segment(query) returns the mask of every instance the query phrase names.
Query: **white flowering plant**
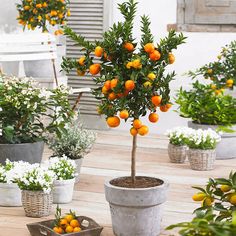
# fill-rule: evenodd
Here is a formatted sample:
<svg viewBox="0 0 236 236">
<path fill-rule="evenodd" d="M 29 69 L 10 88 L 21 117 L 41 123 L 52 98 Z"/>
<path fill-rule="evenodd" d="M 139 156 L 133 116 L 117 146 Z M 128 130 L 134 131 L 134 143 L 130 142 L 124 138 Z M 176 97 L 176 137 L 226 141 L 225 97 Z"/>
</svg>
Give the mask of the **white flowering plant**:
<svg viewBox="0 0 236 236">
<path fill-rule="evenodd" d="M 7 159 L 5 165 L 0 165 L 0 183 L 7 183 L 9 184 L 16 183 L 18 179 L 20 179 L 24 174 L 30 167 L 30 164 L 26 162 L 20 161 L 16 162 L 12 162 L 8 160 Z"/>
<path fill-rule="evenodd" d="M 71 159 L 79 159 L 89 152 L 93 145 L 96 139 L 96 133 L 92 131 L 83 128 L 83 126 L 79 124 L 73 123 L 72 125 L 68 126 L 66 130 L 62 134 L 59 138 L 55 136 L 49 140 L 49 146 L 53 151 L 55 156 L 62 156 L 64 155 Z"/>
<path fill-rule="evenodd" d="M 191 133 L 186 140 L 186 142 L 189 147 L 189 148 L 196 149 L 208 150 L 209 149 L 215 149 L 218 142 L 220 142 L 221 138 L 221 137 L 218 133 L 211 129 L 206 130 L 198 129 L 199 130 L 195 130 L 192 132 Z"/>
<path fill-rule="evenodd" d="M 54 157 L 50 158 L 48 162 L 49 170 L 53 171 L 55 175 L 57 180 L 66 180 L 75 178 L 76 174 L 75 175 L 76 170 L 76 166 L 75 161 L 68 158 L 65 155 L 61 157 Z"/>
<path fill-rule="evenodd" d="M 19 187 L 21 190 L 38 191 L 42 191 L 45 193 L 49 193 L 51 192 L 54 180 L 56 180 L 56 176 L 54 172 L 54 171 L 48 169 L 48 166 L 45 166 L 37 164 L 33 164 L 24 174 L 21 178 L 17 180 L 17 183 Z"/>
<path fill-rule="evenodd" d="M 29 78 L 22 78 L 0 75 L 0 127 L 1 131 L 0 139 L 0 143 L 29 143 L 43 140 L 47 132 L 54 133 L 59 136 L 67 123 L 71 121 L 74 114 L 70 106 L 68 99 L 69 92 L 67 88 L 61 86 L 55 89 L 51 89 L 39 88 L 38 84 L 33 80 Z M 48 123 L 42 122 L 47 119 Z"/>
<path fill-rule="evenodd" d="M 175 128 L 168 130 L 167 129 L 166 135 L 168 136 L 169 140 L 170 143 L 174 145 L 179 146 L 186 145 L 186 141 L 193 130 L 191 128 L 185 127 L 175 127 Z"/>
</svg>

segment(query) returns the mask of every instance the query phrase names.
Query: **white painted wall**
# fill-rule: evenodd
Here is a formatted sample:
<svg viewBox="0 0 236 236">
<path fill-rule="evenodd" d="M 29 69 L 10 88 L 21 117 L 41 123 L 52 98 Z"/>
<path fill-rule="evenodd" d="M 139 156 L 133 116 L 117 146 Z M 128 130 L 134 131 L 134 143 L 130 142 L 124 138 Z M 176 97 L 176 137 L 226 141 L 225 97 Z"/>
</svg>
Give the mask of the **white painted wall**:
<svg viewBox="0 0 236 236">
<path fill-rule="evenodd" d="M 215 59 L 223 46 L 231 41 L 236 39 L 236 33 L 184 33 L 184 35 L 188 37 L 185 44 L 180 46 L 176 52 L 175 51 L 176 61 L 169 69 L 177 72 L 176 80 L 171 83 L 172 93 L 172 97 L 177 89 L 181 86 L 188 88 L 190 86 L 191 80 L 182 75 L 189 70 L 193 70 L 198 67 Z M 134 35 L 139 40 L 140 36 L 139 28 L 140 24 L 140 15 L 146 14 L 150 17 L 152 23 L 151 28 L 156 40 L 163 36 L 167 35 L 167 24 L 176 23 L 176 16 L 177 0 L 139 0 L 137 16 L 134 31 Z M 174 110 L 178 108 L 176 105 L 167 113 L 163 113 L 159 112 L 160 116 L 160 121 L 156 124 L 151 124 L 145 117 L 142 121 L 150 126 L 150 132 L 155 133 L 164 133 L 166 130 L 175 126 L 187 125 L 187 120 L 180 117 Z M 113 9 L 113 22 L 122 21 L 122 17 L 117 9 L 117 3 L 124 2 L 121 0 L 114 0 Z M 122 124 L 119 129 L 124 130 L 130 129 L 130 125 Z"/>
</svg>

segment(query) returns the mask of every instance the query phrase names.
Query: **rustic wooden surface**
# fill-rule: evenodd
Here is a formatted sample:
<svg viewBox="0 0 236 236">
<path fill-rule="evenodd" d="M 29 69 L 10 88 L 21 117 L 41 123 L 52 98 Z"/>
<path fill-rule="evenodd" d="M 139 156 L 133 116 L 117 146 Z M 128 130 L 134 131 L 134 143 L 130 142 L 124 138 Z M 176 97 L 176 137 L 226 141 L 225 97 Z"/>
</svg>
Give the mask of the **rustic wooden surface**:
<svg viewBox="0 0 236 236">
<path fill-rule="evenodd" d="M 71 209 L 75 210 L 78 214 L 87 216 L 92 218 L 104 227 L 101 236 L 112 236 L 111 222 L 109 208 L 108 204 L 105 199 L 103 186 L 104 180 L 119 176 L 129 175 L 130 169 L 130 153 L 131 137 L 126 133 L 110 131 L 99 132 L 97 141 L 91 153 L 86 156 L 83 163 L 82 171 L 80 177 L 80 182 L 76 185 L 73 200 L 70 204 L 61 205 L 62 211 L 67 212 Z M 192 219 L 192 210 L 199 206 L 191 200 L 191 196 L 195 191 L 190 187 L 193 185 L 203 185 L 209 177 L 226 177 L 230 171 L 236 169 L 236 159 L 232 160 L 216 161 L 215 169 L 211 171 L 200 172 L 191 170 L 188 163 L 184 164 L 173 164 L 169 162 L 167 151 L 168 140 L 163 136 L 155 135 L 149 135 L 145 137 L 139 137 L 137 155 L 137 172 L 141 175 L 153 176 L 166 179 L 170 184 L 169 195 L 168 200 L 164 206 L 164 215 L 162 223 L 162 235 L 179 235 L 175 233 L 166 232 L 164 228 L 171 224 Z M 53 218 L 53 214 L 49 217 L 38 219 L 25 217 L 22 207 L 0 207 L 0 236 L 7 236 L 5 235 L 29 236 L 26 226 L 27 223 L 37 222 L 43 220 Z M 46 149 L 44 159 L 51 154 Z"/>
</svg>

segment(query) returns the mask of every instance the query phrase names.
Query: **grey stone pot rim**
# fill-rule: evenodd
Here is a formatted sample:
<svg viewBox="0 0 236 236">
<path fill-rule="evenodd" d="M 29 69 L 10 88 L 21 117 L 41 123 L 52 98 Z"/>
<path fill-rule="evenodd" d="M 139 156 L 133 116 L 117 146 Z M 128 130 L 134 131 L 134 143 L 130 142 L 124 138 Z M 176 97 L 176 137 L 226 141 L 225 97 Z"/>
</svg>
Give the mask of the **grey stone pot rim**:
<svg viewBox="0 0 236 236">
<path fill-rule="evenodd" d="M 53 184 L 60 185 L 61 182 L 62 186 L 64 184 L 68 184 L 76 182 L 75 181 L 75 177 L 71 179 L 61 180 L 54 180 Z"/>
<path fill-rule="evenodd" d="M 119 190 L 127 190 L 127 191 L 129 190 L 133 191 L 135 190 L 140 191 L 144 191 L 156 189 L 163 189 L 168 188 L 170 184 L 169 183 L 168 181 L 164 179 L 160 179 L 162 182 L 163 180 L 163 184 L 157 186 L 144 188 L 129 188 L 116 186 L 111 184 L 110 182 L 115 179 L 122 178 L 131 177 L 129 176 L 122 176 L 118 177 L 112 178 L 108 180 L 105 180 L 105 181 L 104 185 L 108 187 L 113 188 Z M 158 178 L 151 176 L 140 176 L 143 177 L 147 177 L 159 179 L 159 178 Z"/>
<path fill-rule="evenodd" d="M 15 145 L 26 146 L 38 143 L 44 143 L 44 141 L 36 141 L 38 142 L 24 143 L 17 143 L 13 144 L 9 143 L 0 143 L 0 146 L 4 146 L 3 145 L 7 146 L 7 145 L 11 146 Z"/>
</svg>

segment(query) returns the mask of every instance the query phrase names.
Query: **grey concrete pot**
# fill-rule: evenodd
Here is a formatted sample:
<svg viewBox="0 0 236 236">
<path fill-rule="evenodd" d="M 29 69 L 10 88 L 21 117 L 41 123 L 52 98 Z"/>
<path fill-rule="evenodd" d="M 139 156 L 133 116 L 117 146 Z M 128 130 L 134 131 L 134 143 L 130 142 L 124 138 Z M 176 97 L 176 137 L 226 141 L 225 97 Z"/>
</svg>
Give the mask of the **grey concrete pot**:
<svg viewBox="0 0 236 236">
<path fill-rule="evenodd" d="M 32 164 L 35 163 L 39 163 L 41 162 L 44 148 L 44 142 L 34 142 L 36 143 L 32 143 L 12 144 L 0 144 L 0 163 L 5 164 L 5 160 L 8 159 L 11 161 L 17 161 L 22 160 L 28 162 Z"/>
<path fill-rule="evenodd" d="M 76 173 L 77 175 L 75 179 L 75 183 L 79 182 L 79 177 L 80 173 L 83 160 L 83 157 L 79 159 L 74 159 L 76 166 Z"/>
<path fill-rule="evenodd" d="M 162 217 L 162 209 L 161 204 L 166 201 L 167 195 L 168 183 L 164 182 L 162 185 L 154 187 L 148 188 L 124 188 L 115 186 L 110 184 L 110 180 L 105 183 L 105 192 L 106 200 L 109 201 L 111 214 L 113 231 L 116 236 L 156 236 L 160 234 L 160 225 Z"/>
<path fill-rule="evenodd" d="M 216 151 L 216 158 L 217 160 L 228 159 L 236 158 L 236 132 L 232 133 L 223 133 L 221 136 L 221 141 L 217 144 Z M 201 129 L 205 130 L 209 128 L 215 130 L 219 127 L 216 125 L 212 125 L 198 124 L 192 122 L 192 121 L 188 121 L 188 126 L 194 129 Z M 234 130 L 236 130 L 236 125 L 235 125 L 231 128 Z"/>
</svg>

